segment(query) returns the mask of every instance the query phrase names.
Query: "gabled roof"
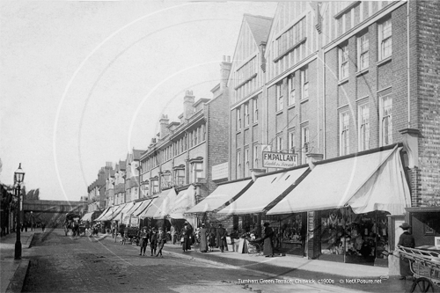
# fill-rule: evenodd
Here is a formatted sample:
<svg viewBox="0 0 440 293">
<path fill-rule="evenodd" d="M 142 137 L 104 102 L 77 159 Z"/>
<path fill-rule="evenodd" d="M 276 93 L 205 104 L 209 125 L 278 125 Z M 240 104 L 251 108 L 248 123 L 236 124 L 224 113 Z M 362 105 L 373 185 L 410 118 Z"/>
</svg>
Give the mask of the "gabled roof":
<svg viewBox="0 0 440 293">
<path fill-rule="evenodd" d="M 245 14 L 243 19 L 247 22 L 256 42 L 258 46 L 259 45 L 263 42 L 267 42 L 273 18 L 268 17 Z"/>
<path fill-rule="evenodd" d="M 133 149 L 133 159 L 136 160 L 140 160 L 141 154 L 145 152 L 145 150 L 141 150 Z"/>
</svg>

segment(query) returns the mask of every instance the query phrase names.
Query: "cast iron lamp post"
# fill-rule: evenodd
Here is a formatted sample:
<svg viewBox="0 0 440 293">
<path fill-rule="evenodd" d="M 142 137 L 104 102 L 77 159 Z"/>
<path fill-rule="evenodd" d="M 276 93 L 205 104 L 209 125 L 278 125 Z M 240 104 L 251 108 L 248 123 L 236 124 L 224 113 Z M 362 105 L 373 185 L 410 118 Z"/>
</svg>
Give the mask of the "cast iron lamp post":
<svg viewBox="0 0 440 293">
<path fill-rule="evenodd" d="M 16 221 L 17 225 L 16 232 L 15 255 L 14 258 L 15 260 L 19 260 L 21 259 L 22 251 L 22 247 L 20 239 L 20 203 L 21 187 L 22 181 L 23 183 L 25 173 L 24 172 L 21 168 L 21 164 L 20 162 L 18 170 L 14 172 L 14 182 L 16 186 L 15 191 L 17 198 L 17 210 Z"/>
</svg>

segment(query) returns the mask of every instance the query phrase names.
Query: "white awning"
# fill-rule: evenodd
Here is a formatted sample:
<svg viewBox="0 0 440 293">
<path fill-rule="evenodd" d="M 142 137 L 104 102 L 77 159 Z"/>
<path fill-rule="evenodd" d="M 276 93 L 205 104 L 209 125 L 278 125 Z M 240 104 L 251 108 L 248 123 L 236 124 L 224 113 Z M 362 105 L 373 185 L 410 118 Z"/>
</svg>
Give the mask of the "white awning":
<svg viewBox="0 0 440 293">
<path fill-rule="evenodd" d="M 268 207 L 273 201 L 278 200 L 285 195 L 286 191 L 290 191 L 290 189 L 296 186 L 299 178 L 310 168 L 306 167 L 301 168 L 283 172 L 279 172 L 267 175 L 259 176 L 253 184 L 236 200 L 226 207 L 217 212 L 221 214 L 231 214 L 235 215 L 257 213 L 265 212 Z"/>
<path fill-rule="evenodd" d="M 146 200 L 142 201 L 140 206 L 134 211 L 132 215 L 136 217 L 139 217 L 149 206 L 152 202 L 153 200 L 151 199 Z"/>
<path fill-rule="evenodd" d="M 195 203 L 195 189 L 193 185 L 190 185 L 187 189 L 179 192 L 175 199 L 171 204 L 170 208 L 167 214 L 170 218 L 177 219 L 185 219 L 188 217 L 183 215 L 186 213 L 190 208 L 194 207 Z"/>
<path fill-rule="evenodd" d="M 138 216 L 142 219 L 145 218 L 162 219 L 166 216 L 169 210 L 171 204 L 174 200 L 176 196 L 176 193 L 173 187 L 157 195 L 157 197 L 153 199 L 153 201 L 147 209 L 141 214 Z"/>
<path fill-rule="evenodd" d="M 135 204 L 135 202 L 128 202 L 130 203 L 126 203 L 123 208 L 118 211 L 115 215 L 112 220 L 115 220 L 120 222 L 121 224 L 124 216 L 125 215 L 126 215 L 128 211 L 132 209 Z"/>
<path fill-rule="evenodd" d="M 126 204 L 122 204 L 118 206 L 113 206 L 109 208 L 109 210 L 104 216 L 100 218 L 100 221 L 111 221 L 122 209 L 125 205 Z"/>
<path fill-rule="evenodd" d="M 253 183 L 252 179 L 248 179 L 229 183 L 221 184 L 209 195 L 204 199 L 196 205 L 187 211 L 187 213 L 197 213 L 212 212 L 223 207 L 227 203 L 235 198 L 239 196 L 250 187 Z"/>
<path fill-rule="evenodd" d="M 131 208 L 123 214 L 123 217 L 121 223 L 124 224 L 129 224 L 131 216 L 132 217 L 136 217 L 135 212 L 143 205 L 145 201 L 140 201 L 142 202 L 135 202 Z M 147 201 L 147 203 L 152 201 L 150 200 L 145 200 Z"/>
<path fill-rule="evenodd" d="M 94 212 L 89 212 L 85 214 L 84 214 L 82 218 L 81 217 L 81 221 L 87 222 L 85 221 L 90 221 L 92 220 L 92 216 Z"/>
<path fill-rule="evenodd" d="M 96 221 L 102 221 L 101 219 L 107 215 L 107 213 L 109 213 L 111 209 L 111 207 L 109 207 L 105 210 L 104 211 L 97 219 L 93 220 Z"/>
<path fill-rule="evenodd" d="M 410 193 L 405 177 L 400 157 L 400 149 L 396 148 L 392 149 L 330 162 L 318 164 L 305 179 L 282 200 L 267 213 L 268 215 L 275 214 L 284 214 L 298 212 L 341 208 L 349 205 L 356 214 L 378 210 L 387 211 L 394 215 L 402 215 L 405 211 L 405 207 L 410 206 Z"/>
</svg>

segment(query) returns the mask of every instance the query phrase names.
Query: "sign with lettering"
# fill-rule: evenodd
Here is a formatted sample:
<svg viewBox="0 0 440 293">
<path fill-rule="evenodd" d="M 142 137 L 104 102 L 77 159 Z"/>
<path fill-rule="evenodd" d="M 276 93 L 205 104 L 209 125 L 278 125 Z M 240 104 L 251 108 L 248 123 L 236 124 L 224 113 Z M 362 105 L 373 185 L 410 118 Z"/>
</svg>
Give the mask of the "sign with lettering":
<svg viewBox="0 0 440 293">
<path fill-rule="evenodd" d="M 297 158 L 296 154 L 288 153 L 267 152 L 263 152 L 263 167 L 280 168 L 289 168 L 297 166 Z"/>
</svg>

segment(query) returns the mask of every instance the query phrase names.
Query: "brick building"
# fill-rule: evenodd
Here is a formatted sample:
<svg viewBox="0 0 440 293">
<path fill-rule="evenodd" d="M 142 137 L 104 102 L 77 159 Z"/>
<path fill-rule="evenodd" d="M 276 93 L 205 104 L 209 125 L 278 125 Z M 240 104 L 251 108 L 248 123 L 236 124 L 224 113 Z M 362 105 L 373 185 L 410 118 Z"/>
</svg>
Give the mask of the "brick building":
<svg viewBox="0 0 440 293">
<path fill-rule="evenodd" d="M 237 43 L 228 84 L 230 100 L 230 144 L 229 181 L 262 173 L 281 172 L 282 168 L 264 166 L 262 159 L 264 150 L 288 155 L 297 167 L 310 165 L 313 174 L 313 162 L 323 160 L 323 164 L 336 160 L 345 160 L 362 155 L 377 155 L 395 146 L 399 148 L 405 179 L 402 186 L 411 190 L 411 208 L 437 206 L 426 210 L 430 222 L 440 204 L 440 141 L 439 64 L 439 3 L 430 1 L 352 1 L 348 2 L 279 2 L 273 21 L 260 17 L 245 15 Z M 324 237 L 325 231 L 317 230 L 318 222 L 346 216 L 346 211 L 314 211 L 306 208 L 294 216 L 301 224 L 303 233 L 315 231 L 315 238 L 304 244 L 299 254 L 306 254 L 310 257 L 318 257 L 324 254 L 324 245 L 316 234 Z M 418 221 L 405 212 L 390 218 L 389 213 L 381 211 L 380 216 L 368 214 L 375 224 L 386 220 L 388 229 L 395 229 L 406 213 L 406 220 Z M 254 33 L 251 48 L 247 44 L 253 30 L 266 31 L 266 38 L 257 40 Z M 393 247 L 394 238 L 376 239 L 376 243 Z M 252 29 L 252 22 L 260 23 Z"/>
</svg>

